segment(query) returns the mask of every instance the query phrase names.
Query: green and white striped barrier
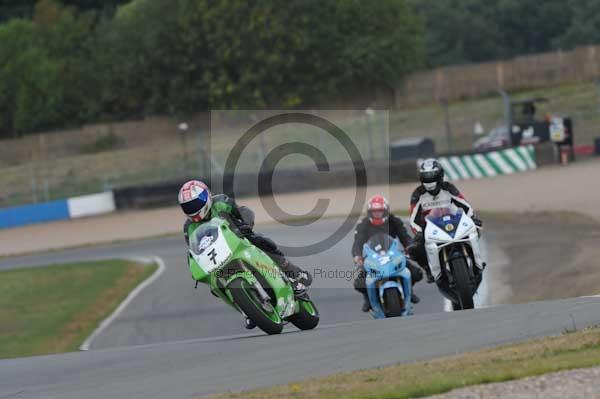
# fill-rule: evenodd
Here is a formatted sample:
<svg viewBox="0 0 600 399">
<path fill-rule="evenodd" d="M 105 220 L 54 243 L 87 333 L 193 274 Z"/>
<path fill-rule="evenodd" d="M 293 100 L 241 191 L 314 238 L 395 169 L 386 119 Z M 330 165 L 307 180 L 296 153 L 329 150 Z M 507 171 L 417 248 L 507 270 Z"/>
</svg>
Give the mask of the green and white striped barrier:
<svg viewBox="0 0 600 399">
<path fill-rule="evenodd" d="M 440 157 L 439 160 L 443 167 L 448 180 L 460 180 L 486 178 L 526 171 L 533 170 L 537 168 L 535 156 L 535 151 L 533 145 L 519 147 L 479 154 L 474 154 L 459 156 Z"/>
</svg>

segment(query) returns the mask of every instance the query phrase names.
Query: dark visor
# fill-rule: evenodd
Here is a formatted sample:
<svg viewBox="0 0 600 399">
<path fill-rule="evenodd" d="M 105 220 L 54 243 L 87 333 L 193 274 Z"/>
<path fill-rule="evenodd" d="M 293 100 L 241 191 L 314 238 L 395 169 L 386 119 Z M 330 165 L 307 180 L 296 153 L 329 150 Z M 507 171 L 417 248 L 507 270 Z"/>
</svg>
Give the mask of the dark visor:
<svg viewBox="0 0 600 399">
<path fill-rule="evenodd" d="M 194 199 L 194 200 L 187 202 L 181 204 L 182 209 L 185 214 L 192 216 L 198 213 L 206 203 L 206 201 L 199 198 Z"/>
<path fill-rule="evenodd" d="M 430 183 L 437 182 L 439 178 L 439 170 L 435 170 L 435 171 L 422 172 L 421 175 L 421 181 L 426 183 Z"/>
</svg>

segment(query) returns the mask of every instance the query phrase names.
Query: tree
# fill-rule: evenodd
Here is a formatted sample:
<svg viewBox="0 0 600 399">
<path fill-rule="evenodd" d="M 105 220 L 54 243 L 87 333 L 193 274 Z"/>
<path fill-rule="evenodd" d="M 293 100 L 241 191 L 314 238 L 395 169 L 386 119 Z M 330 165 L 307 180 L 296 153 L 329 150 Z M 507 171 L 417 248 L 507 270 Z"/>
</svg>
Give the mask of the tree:
<svg viewBox="0 0 600 399">
<path fill-rule="evenodd" d="M 6 21 L 12 18 L 29 18 L 33 17 L 35 5 L 39 0 L 0 0 L 0 22 Z M 112 12 L 117 6 L 128 2 L 130 0 L 62 0 L 61 3 L 66 6 L 71 6 L 80 11 L 108 12 Z"/>
<path fill-rule="evenodd" d="M 572 48 L 581 45 L 588 45 L 600 43 L 600 3 L 581 0 L 569 0 L 566 5 L 573 10 L 573 16 L 571 21 L 564 33 L 560 37 L 555 39 L 555 47 L 564 48 Z"/>
<path fill-rule="evenodd" d="M 404 75 L 423 65 L 422 25 L 404 0 L 383 0 L 370 4 L 355 0 L 324 1 L 318 0 L 219 0 L 134 0 L 118 7 L 113 14 L 90 12 L 102 4 L 115 5 L 121 2 L 41 0 L 37 3 L 32 21 L 12 21 L 0 26 L 0 56 L 7 60 L 1 76 L 0 93 L 7 93 L 0 103 L 4 116 L 0 129 L 3 134 L 74 125 L 95 120 L 113 120 L 157 114 L 180 115 L 208 109 L 281 108 L 322 105 L 334 98 L 343 98 L 374 86 L 395 86 Z"/>
<path fill-rule="evenodd" d="M 556 50 L 559 39 L 571 23 L 576 23 L 573 16 L 574 8 L 562 0 L 547 0 L 542 2 L 535 0 L 412 0 L 411 4 L 424 22 L 428 65 L 433 66 L 485 61 L 513 57 L 517 55 Z M 577 2 L 584 0 L 570 0 Z"/>
<path fill-rule="evenodd" d="M 86 119 L 84 104 L 92 91 L 88 84 L 90 69 L 85 61 L 90 54 L 86 49 L 86 39 L 90 31 L 90 22 L 84 18 L 80 18 L 71 10 L 63 7 L 51 0 L 44 0 L 37 3 L 34 21 L 14 20 L 0 26 L 0 59 L 3 66 L 0 70 L 0 85 L 2 117 L 0 124 L 0 133 L 13 135 L 47 128 L 76 125 Z"/>
</svg>

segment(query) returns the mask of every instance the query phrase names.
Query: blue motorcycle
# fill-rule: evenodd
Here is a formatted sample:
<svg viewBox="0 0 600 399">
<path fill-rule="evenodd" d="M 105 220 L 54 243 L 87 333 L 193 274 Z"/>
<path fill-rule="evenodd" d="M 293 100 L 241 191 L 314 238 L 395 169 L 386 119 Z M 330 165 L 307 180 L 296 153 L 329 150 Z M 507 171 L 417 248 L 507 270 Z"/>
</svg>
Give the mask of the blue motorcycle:
<svg viewBox="0 0 600 399">
<path fill-rule="evenodd" d="M 407 260 L 402 247 L 399 241 L 386 234 L 376 234 L 363 247 L 364 266 L 366 273 L 366 286 L 369 299 L 371 304 L 373 317 L 377 319 L 413 315 L 411 299 L 412 284 L 410 271 L 407 267 Z"/>
</svg>

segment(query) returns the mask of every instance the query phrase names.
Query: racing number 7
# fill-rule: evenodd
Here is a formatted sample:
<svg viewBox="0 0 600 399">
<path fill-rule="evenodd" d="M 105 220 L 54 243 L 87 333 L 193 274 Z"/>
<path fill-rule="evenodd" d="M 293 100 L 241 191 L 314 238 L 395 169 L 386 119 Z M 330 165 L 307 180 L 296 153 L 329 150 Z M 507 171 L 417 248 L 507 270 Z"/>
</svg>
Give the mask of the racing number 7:
<svg viewBox="0 0 600 399">
<path fill-rule="evenodd" d="M 214 248 L 212 248 L 208 253 L 207 255 L 211 258 L 210 259 L 213 263 L 215 265 L 217 264 L 216 260 L 216 256 L 217 256 L 216 252 Z"/>
</svg>

